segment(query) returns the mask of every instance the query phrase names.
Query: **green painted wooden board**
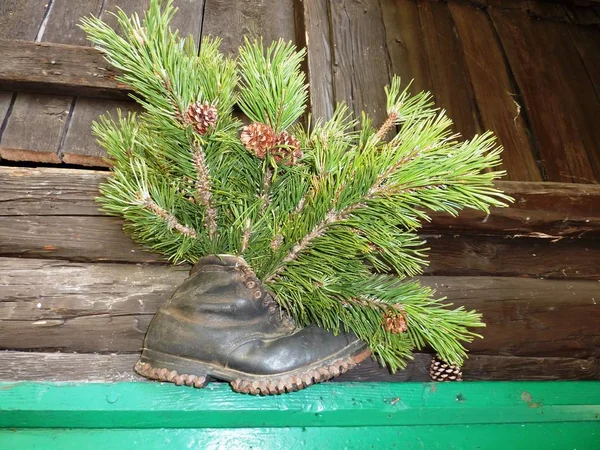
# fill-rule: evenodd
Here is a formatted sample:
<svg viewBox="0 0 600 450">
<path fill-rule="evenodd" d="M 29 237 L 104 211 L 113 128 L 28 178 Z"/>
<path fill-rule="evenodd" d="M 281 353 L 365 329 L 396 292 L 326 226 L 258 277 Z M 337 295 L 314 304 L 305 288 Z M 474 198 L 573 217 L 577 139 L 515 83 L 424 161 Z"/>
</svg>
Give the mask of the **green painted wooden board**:
<svg viewBox="0 0 600 450">
<path fill-rule="evenodd" d="M 600 382 L 473 382 L 440 384 L 426 383 L 326 383 L 292 394 L 270 397 L 254 397 L 233 393 L 228 385 L 215 383 L 201 390 L 151 382 L 64 384 L 18 382 L 0 384 L 0 449 L 39 448 L 43 449 L 120 448 L 220 448 L 231 449 L 258 448 L 264 449 L 327 448 L 446 448 L 517 449 L 521 448 L 600 449 Z"/>
<path fill-rule="evenodd" d="M 600 437 L 597 423 L 563 423 L 558 430 L 555 424 L 514 424 L 435 426 L 387 426 L 374 428 L 370 427 L 281 428 L 171 429 L 131 429 L 99 430 L 81 429 L 71 430 L 49 429 L 31 429 L 8 431 L 0 431 L 0 442 L 3 450 L 41 449 L 79 450 L 86 449 L 222 449 L 233 450 L 252 449 L 285 450 L 308 449 L 445 449 L 528 450 L 545 449 L 558 449 L 597 450 Z"/>
</svg>

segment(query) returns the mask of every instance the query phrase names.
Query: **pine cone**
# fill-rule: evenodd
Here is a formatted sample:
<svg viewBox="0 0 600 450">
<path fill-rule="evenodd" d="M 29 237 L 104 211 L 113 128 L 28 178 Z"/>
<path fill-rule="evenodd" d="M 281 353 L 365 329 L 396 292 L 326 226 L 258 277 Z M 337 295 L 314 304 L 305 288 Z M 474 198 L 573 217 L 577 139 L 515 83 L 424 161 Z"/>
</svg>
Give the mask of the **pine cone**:
<svg viewBox="0 0 600 450">
<path fill-rule="evenodd" d="M 216 107 L 206 102 L 202 104 L 199 102 L 195 102 L 189 106 L 187 113 L 189 119 L 194 126 L 197 132 L 202 135 L 205 135 L 210 128 L 216 125 L 218 114 Z"/>
<path fill-rule="evenodd" d="M 393 334 L 401 334 L 407 331 L 407 324 L 404 316 L 402 312 L 396 311 L 389 311 L 384 314 L 383 319 L 382 325 L 384 329 Z"/>
<path fill-rule="evenodd" d="M 257 122 L 243 127 L 240 139 L 245 148 L 258 157 L 264 159 L 267 153 L 276 143 L 276 137 L 272 128 L 265 124 Z"/>
<path fill-rule="evenodd" d="M 287 132 L 284 131 L 277 136 L 276 148 L 271 152 L 276 162 L 288 165 L 294 165 L 297 159 L 302 157 L 303 155 L 301 150 L 299 141 L 294 136 Z"/>
<path fill-rule="evenodd" d="M 457 365 L 448 363 L 443 361 L 437 354 L 432 360 L 430 368 L 430 377 L 432 381 L 442 382 L 453 381 L 462 381 L 462 372 L 461 368 Z"/>
</svg>

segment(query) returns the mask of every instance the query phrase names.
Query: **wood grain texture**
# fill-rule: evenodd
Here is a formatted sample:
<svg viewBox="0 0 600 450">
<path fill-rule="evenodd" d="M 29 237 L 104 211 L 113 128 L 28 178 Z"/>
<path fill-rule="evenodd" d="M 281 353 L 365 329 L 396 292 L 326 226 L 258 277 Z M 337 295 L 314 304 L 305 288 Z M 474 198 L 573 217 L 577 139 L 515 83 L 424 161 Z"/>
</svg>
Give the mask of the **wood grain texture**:
<svg viewBox="0 0 600 450">
<path fill-rule="evenodd" d="M 113 354 L 0 351 L 0 381 L 88 382 L 141 381 L 145 379 L 133 372 L 133 368 L 139 357 L 138 353 Z M 597 359 L 516 357 L 485 355 L 472 355 L 465 363 L 463 370 L 465 381 L 483 380 L 506 381 L 543 380 L 596 380 L 600 378 L 600 368 Z M 417 353 L 405 369 L 392 374 L 371 359 L 365 361 L 351 371 L 332 380 L 332 382 L 357 382 L 382 381 L 386 382 L 429 381 L 430 354 Z"/>
<path fill-rule="evenodd" d="M 445 275 L 478 274 L 510 276 L 517 275 L 591 279 L 600 278 L 599 209 L 600 187 L 585 185 L 504 182 L 499 185 L 518 200 L 512 208 L 493 209 L 489 216 L 467 212 L 456 219 L 441 215 L 434 216 L 431 224 L 427 224 L 424 230 L 429 245 L 431 263 L 425 272 Z M 54 169 L 26 169 L 3 167 L 0 171 L 0 255 L 65 259 L 85 261 L 164 262 L 158 255 L 146 252 L 136 245 L 122 232 L 120 220 L 102 215 L 94 201 L 99 183 L 106 179 L 106 172 Z"/>
<path fill-rule="evenodd" d="M 64 163 L 90 167 L 110 167 L 110 162 L 105 149 L 101 147 L 96 138 L 91 132 L 92 123 L 98 120 L 100 116 L 107 114 L 116 119 L 120 110 L 123 115 L 129 112 L 140 112 L 142 108 L 136 103 L 132 101 L 89 99 L 91 98 L 77 98 L 65 139 L 60 150 L 60 157 Z"/>
<path fill-rule="evenodd" d="M 294 42 L 296 35 L 294 13 L 294 0 L 247 0 L 243 2 L 232 2 L 228 0 L 206 0 L 205 15 L 202 30 L 202 35 L 210 35 L 222 37 L 221 50 L 226 53 L 237 54 L 237 49 L 244 41 L 244 35 L 253 40 L 262 36 L 264 45 L 268 45 L 272 42 L 281 39 Z"/>
<path fill-rule="evenodd" d="M 521 113 L 519 98 L 506 67 L 502 51 L 486 11 L 466 4 L 451 2 L 448 4 L 461 44 L 466 64 L 481 117 L 482 127 L 493 131 L 504 148 L 502 155 L 503 163 L 500 168 L 507 171 L 506 180 L 533 181 L 542 181 L 542 176 L 535 157 L 535 152 L 527 132 L 527 125 Z"/>
<path fill-rule="evenodd" d="M 45 14 L 50 4 L 34 0 L 5 0 L 0 3 L 0 39 L 9 39 L 34 40 L 36 37 Z M 0 159 L 7 157 L 2 150 L 2 138 L 6 124 L 9 118 L 7 115 L 13 102 L 13 92 L 0 92 Z"/>
<path fill-rule="evenodd" d="M 381 444 L 380 448 L 393 448 L 400 441 L 424 443 L 423 448 L 433 448 L 441 442 L 458 442 L 456 448 L 470 448 L 474 442 L 482 442 L 481 448 L 493 448 L 501 440 L 509 448 L 537 448 L 575 448 L 592 449 L 600 436 L 596 414 L 600 403 L 599 383 L 535 383 L 531 382 L 497 383 L 382 383 L 343 384 L 322 383 L 293 395 L 271 396 L 241 396 L 225 383 L 214 384 L 198 392 L 171 384 L 149 383 L 102 383 L 70 384 L 8 383 L 0 384 L 0 398 L 4 407 L 0 415 L 0 425 L 13 440 L 25 431 L 31 436 L 49 434 L 40 447 L 27 441 L 16 441 L 26 444 L 15 448 L 52 448 L 52 441 L 78 443 L 57 448 L 115 448 L 124 442 L 136 442 L 147 448 L 184 448 L 192 441 L 199 448 L 212 448 L 215 442 L 227 442 L 227 448 L 307 448 L 307 443 L 316 444 L 312 448 L 331 447 L 332 441 L 360 449 Z M 99 429 L 91 446 L 81 445 L 84 431 L 91 434 L 94 428 Z M 57 429 L 63 429 L 62 433 L 78 432 L 80 437 L 68 439 Z M 118 439 L 113 433 L 119 431 L 128 433 Z M 185 435 L 164 433 L 188 431 Z M 105 436 L 111 436 L 107 447 Z M 150 439 L 140 439 L 149 433 Z"/>
<path fill-rule="evenodd" d="M 8 40 L 0 40 L 0 51 L 3 56 L 3 62 L 0 68 L 0 87 L 5 90 L 32 91 L 46 93 L 56 93 L 124 99 L 130 92 L 127 86 L 114 80 L 119 72 L 106 62 L 100 51 L 93 48 L 76 45 L 70 45 Z"/>
<path fill-rule="evenodd" d="M 74 103 L 74 98 L 67 96 L 23 93 L 17 96 L 13 106 L 12 113 L 7 122 L 0 144 L 4 148 L 27 150 L 27 155 L 36 156 L 34 152 L 58 154 Z M 98 15 L 102 7 L 102 0 L 89 0 L 74 2 L 67 0 L 54 0 L 49 11 L 43 34 L 41 38 L 43 42 L 50 42 L 74 45 L 86 45 L 85 33 L 76 26 L 82 16 L 91 14 Z M 47 155 L 41 155 L 39 159 L 48 159 Z"/>
<path fill-rule="evenodd" d="M 503 237 L 504 236 L 437 235 L 433 236 L 423 235 L 427 242 L 430 264 L 423 270 L 427 274 L 459 276 L 457 275 L 482 275 L 540 277 L 562 279 L 571 278 L 596 280 L 600 279 L 600 239 L 564 239 L 558 240 Z"/>
<path fill-rule="evenodd" d="M 310 111 L 313 117 L 327 120 L 332 116 L 335 106 L 333 90 L 332 65 L 332 39 L 330 27 L 328 0 L 297 0 L 295 4 L 296 8 L 301 10 L 301 21 L 302 31 L 297 19 L 296 25 L 297 35 L 301 30 L 304 35 L 303 42 L 307 49 L 307 69 L 309 85 Z"/>
<path fill-rule="evenodd" d="M 381 8 L 378 0 L 342 0 L 330 2 L 333 48 L 333 67 L 334 103 L 346 102 L 358 119 L 363 111 L 368 113 L 376 127 L 384 121 L 387 114 L 384 88 L 389 82 L 390 71 L 386 47 L 386 40 Z"/>
<path fill-rule="evenodd" d="M 548 181 L 560 181 L 586 183 L 597 181 L 599 173 L 597 153 L 600 146 L 600 131 L 595 118 L 600 115 L 600 103 L 585 67 L 570 36 L 569 24 L 531 19 L 523 9 L 506 9 L 502 7 L 491 7 L 489 12 L 506 52 L 511 67 L 522 94 L 536 144 Z"/>
<path fill-rule="evenodd" d="M 386 47 L 390 61 L 391 72 L 401 77 L 405 84 L 412 80 L 411 90 L 413 94 L 423 91 L 433 91 L 429 61 L 419 15 L 419 9 L 415 0 L 382 0 L 381 4 L 386 42 Z"/>
<path fill-rule="evenodd" d="M 419 15 L 428 57 L 433 91 L 437 106 L 446 110 L 449 117 L 454 121 L 454 130 L 460 133 L 464 138 L 469 139 L 481 132 L 481 124 L 468 69 L 465 62 L 465 57 L 460 40 L 457 35 L 450 11 L 446 3 L 420 0 L 417 3 L 419 10 Z"/>
<path fill-rule="evenodd" d="M 460 233 L 499 234 L 517 237 L 534 237 L 548 239 L 557 239 L 561 237 L 600 237 L 600 186 L 583 184 L 556 183 L 498 182 L 495 185 L 516 200 L 509 208 L 492 208 L 489 215 L 473 210 L 465 210 L 456 218 L 440 213 L 431 213 L 432 222 L 424 224 L 424 229 L 456 234 Z M 98 186 L 109 174 L 100 171 L 42 168 L 38 169 L 5 167 L 0 169 L 0 215 L 47 215 L 78 216 L 102 215 L 94 199 L 98 193 Z"/>
<path fill-rule="evenodd" d="M 90 264 L 41 259 L 0 258 L 0 279 L 3 289 L 0 299 L 0 348 L 26 350 L 55 349 L 82 352 L 134 352 L 139 350 L 149 319 L 187 276 L 188 266 L 179 267 L 126 264 Z M 586 358 L 599 356 L 600 333 L 597 324 L 600 314 L 598 281 L 564 280 L 547 280 L 500 277 L 448 277 L 426 276 L 420 278 L 422 283 L 437 290 L 437 295 L 447 297 L 452 303 L 481 311 L 488 326 L 482 332 L 486 338 L 468 345 L 474 354 L 495 354 L 515 356 L 552 356 Z"/>
<path fill-rule="evenodd" d="M 45 14 L 49 6 L 49 2 L 45 2 L 34 0 L 3 0 L 0 4 L 0 39 L 29 40 L 34 40 L 37 34 Z"/>
<path fill-rule="evenodd" d="M 515 238 L 503 236 L 437 235 L 423 234 L 431 263 L 423 271 L 428 274 L 449 275 L 484 275 L 592 279 L 600 279 L 600 239 L 549 239 Z M 122 231 L 122 221 L 118 218 L 99 216 L 92 219 L 84 216 L 2 216 L 0 220 L 0 256 L 54 258 L 86 262 L 102 261 L 123 262 L 144 262 L 163 263 L 165 259 L 156 254 L 145 251 L 128 238 Z"/>
</svg>

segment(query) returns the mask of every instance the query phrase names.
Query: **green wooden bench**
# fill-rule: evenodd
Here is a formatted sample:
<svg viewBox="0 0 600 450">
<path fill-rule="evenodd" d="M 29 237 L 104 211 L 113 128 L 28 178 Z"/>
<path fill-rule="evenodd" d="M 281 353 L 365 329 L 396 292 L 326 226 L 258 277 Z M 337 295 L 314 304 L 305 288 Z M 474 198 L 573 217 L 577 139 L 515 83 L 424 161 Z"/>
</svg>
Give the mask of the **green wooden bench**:
<svg viewBox="0 0 600 450">
<path fill-rule="evenodd" d="M 43 449 L 134 448 L 155 449 L 168 448 L 281 449 L 341 448 L 356 449 L 378 448 L 427 449 L 600 449 L 600 382 L 479 382 L 443 383 L 327 383 L 287 395 L 268 397 L 254 397 L 233 393 L 228 385 L 216 383 L 199 390 L 158 383 L 142 382 L 65 384 L 16 382 L 0 384 L 0 448 L 4 450 L 21 449 Z"/>
</svg>

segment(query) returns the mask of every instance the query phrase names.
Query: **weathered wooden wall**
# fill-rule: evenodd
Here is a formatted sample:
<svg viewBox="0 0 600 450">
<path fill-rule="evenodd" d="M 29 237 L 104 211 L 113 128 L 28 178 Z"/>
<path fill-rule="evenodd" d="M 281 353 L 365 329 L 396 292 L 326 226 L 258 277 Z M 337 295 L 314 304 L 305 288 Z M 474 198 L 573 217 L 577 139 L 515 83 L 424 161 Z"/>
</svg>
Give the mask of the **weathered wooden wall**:
<svg viewBox="0 0 600 450">
<path fill-rule="evenodd" d="M 12 351 L 4 355 L 0 377 L 23 376 L 24 370 L 15 366 L 29 367 L 41 358 L 45 363 L 30 373 L 35 378 L 51 373 L 58 379 L 88 376 L 106 364 L 111 378 L 125 377 L 125 368 L 141 348 L 144 333 L 154 312 L 186 276 L 188 267 L 171 267 L 158 257 L 141 249 L 122 233 L 120 220 L 102 215 L 94 203 L 98 184 L 104 180 L 107 173 L 88 170 L 11 168 L 0 168 L 0 347 Z M 485 338 L 470 345 L 472 356 L 464 370 L 468 379 L 537 379 L 598 378 L 600 295 L 600 188 L 594 185 L 507 183 L 499 183 L 517 199 L 513 208 L 492 210 L 489 216 L 473 214 L 455 220 L 437 214 L 423 232 L 429 243 L 432 262 L 420 280 L 454 302 L 483 312 L 486 323 Z M 390 379 L 389 374 L 369 361 L 344 379 Z M 422 354 L 409 369 L 391 379 L 426 379 L 429 356 Z M 83 372 L 71 369 L 89 356 L 89 364 Z M 552 204 L 560 204 L 562 209 L 553 210 Z"/>
<path fill-rule="evenodd" d="M 233 53 L 244 35 L 263 35 L 267 42 L 282 37 L 309 48 L 306 66 L 311 84 L 311 110 L 316 116 L 329 117 L 338 101 L 348 102 L 357 115 L 366 110 L 379 122 L 385 117 L 383 87 L 394 73 L 401 75 L 406 82 L 414 78 L 412 90 L 432 90 L 438 105 L 447 110 L 457 129 L 466 139 L 486 129 L 494 130 L 505 150 L 503 158 L 508 180 L 595 183 L 600 178 L 600 128 L 594 125 L 600 110 L 600 7 L 593 2 L 562 2 L 506 0 L 448 1 L 422 0 L 305 0 L 228 2 L 220 0 L 175 1 L 180 10 L 173 24 L 185 34 L 215 34 L 223 37 L 225 51 Z M 129 2 L 88 0 L 72 8 L 67 0 L 52 0 L 44 10 L 37 1 L 5 2 L 1 39 L 38 40 L 39 45 L 0 43 L 7 68 L 0 70 L 0 87 L 41 91 L 46 94 L 0 94 L 0 158 L 105 167 L 104 153 L 86 131 L 93 119 L 106 110 L 131 109 L 133 104 L 121 100 L 99 101 L 88 97 L 123 97 L 127 91 L 115 83 L 111 72 L 90 49 L 73 49 L 48 45 L 54 43 L 85 45 L 84 35 L 74 25 L 82 14 L 94 14 L 114 23 L 114 18 L 106 13 L 122 5 L 127 12 L 143 10 L 148 0 Z M 46 95 L 50 92 L 67 94 L 75 91 L 80 97 Z M 28 7 L 34 12 L 24 19 Z M 33 121 L 37 125 L 34 130 L 28 129 Z"/>
<path fill-rule="evenodd" d="M 484 339 L 473 343 L 465 371 L 466 379 L 599 379 L 600 223 L 600 188 L 594 184 L 600 175 L 600 128 L 596 126 L 600 102 L 599 7 L 533 2 L 398 0 L 257 0 L 238 2 L 219 0 L 175 0 L 181 11 L 175 23 L 186 35 L 221 34 L 226 51 L 234 51 L 244 34 L 263 35 L 267 41 L 281 37 L 309 47 L 306 68 L 311 85 L 311 112 L 329 118 L 337 101 L 347 101 L 355 112 L 368 111 L 380 120 L 384 117 L 382 88 L 395 72 L 407 80 L 414 77 L 413 90 L 429 89 L 455 121 L 455 128 L 467 137 L 490 127 L 505 147 L 504 161 L 509 181 L 498 184 L 517 200 L 510 209 L 493 210 L 489 215 L 466 211 L 458 220 L 436 213 L 422 231 L 431 249 L 431 263 L 421 280 L 456 303 L 481 310 L 488 325 Z M 0 61 L 0 87 L 28 89 L 24 92 L 0 92 L 0 158 L 0 221 L 0 350 L 0 379 L 115 380 L 135 377 L 131 370 L 151 316 L 185 275 L 187 267 L 170 267 L 159 257 L 136 246 L 122 233 L 120 220 L 99 214 L 93 199 L 107 172 L 60 168 L 14 168 L 15 160 L 105 167 L 104 154 L 88 131 L 92 120 L 107 110 L 136 108 L 125 96 L 127 89 L 106 75 L 108 69 L 74 25 L 81 14 L 94 14 L 113 21 L 107 12 L 121 5 L 129 12 L 143 10 L 148 0 L 65 1 L 6 0 L 0 3 L 0 39 L 30 41 L 15 45 L 0 41 L 0 55 L 13 55 L 9 66 Z M 339 379 L 426 380 L 430 354 L 420 353 L 406 371 L 392 376 L 370 361 Z M 42 71 L 61 72 L 50 79 Z"/>
</svg>

